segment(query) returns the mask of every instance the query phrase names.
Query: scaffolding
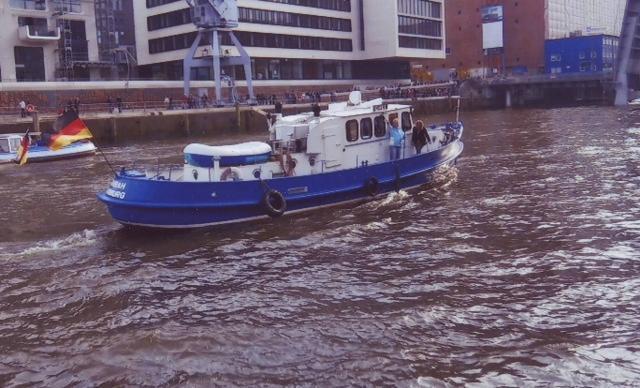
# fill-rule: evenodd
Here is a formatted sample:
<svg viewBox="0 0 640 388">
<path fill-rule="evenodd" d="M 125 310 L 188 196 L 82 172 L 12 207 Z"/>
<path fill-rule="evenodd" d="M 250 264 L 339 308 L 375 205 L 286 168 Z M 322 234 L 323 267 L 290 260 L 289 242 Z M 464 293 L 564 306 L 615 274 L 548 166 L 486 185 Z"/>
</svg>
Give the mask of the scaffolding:
<svg viewBox="0 0 640 388">
<path fill-rule="evenodd" d="M 68 6 L 69 4 L 69 0 L 50 0 L 52 11 L 53 9 L 53 17 L 58 28 L 60 28 L 61 34 L 61 43 L 58 49 L 58 57 L 57 78 L 68 80 L 73 79 L 74 60 L 71 21 L 63 16 L 69 12 Z"/>
</svg>

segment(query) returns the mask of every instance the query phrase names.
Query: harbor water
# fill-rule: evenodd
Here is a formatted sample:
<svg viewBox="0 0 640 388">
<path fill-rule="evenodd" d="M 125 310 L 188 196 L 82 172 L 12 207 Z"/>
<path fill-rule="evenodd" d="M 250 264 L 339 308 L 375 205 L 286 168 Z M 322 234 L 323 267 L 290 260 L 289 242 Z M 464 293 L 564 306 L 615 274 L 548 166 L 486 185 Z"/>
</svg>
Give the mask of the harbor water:
<svg viewBox="0 0 640 388">
<path fill-rule="evenodd" d="M 0 166 L 0 386 L 181 385 L 416 386 L 476 385 L 481 386 L 637 386 L 640 382 L 640 112 L 592 107 L 543 110 L 465 112 L 465 150 L 455 169 L 441 173 L 431 187 L 390 195 L 383 200 L 329 209 L 257 223 L 175 233 L 130 232 L 113 222 L 95 196 L 111 179 L 109 167 L 98 157 L 23 166 Z M 134 160 L 139 164 L 181 163 L 184 140 L 143 143 L 104 148 L 115 166 Z M 214 139 L 218 143 L 255 139 L 259 134 Z M 439 116 L 425 121 L 451 119 Z"/>
</svg>

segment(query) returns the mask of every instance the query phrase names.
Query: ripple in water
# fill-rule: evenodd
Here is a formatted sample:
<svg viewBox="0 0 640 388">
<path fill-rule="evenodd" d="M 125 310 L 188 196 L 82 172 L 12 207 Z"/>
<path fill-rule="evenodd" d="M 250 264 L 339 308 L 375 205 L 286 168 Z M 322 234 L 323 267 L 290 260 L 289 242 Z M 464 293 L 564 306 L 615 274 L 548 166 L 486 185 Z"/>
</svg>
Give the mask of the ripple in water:
<svg viewBox="0 0 640 388">
<path fill-rule="evenodd" d="M 149 234 L 128 232 L 112 222 L 93 195 L 111 179 L 107 167 L 97 159 L 55 163 L 64 173 L 37 165 L 0 170 L 5 179 L 0 194 L 7 204 L 0 232 L 0 385 L 252 385 L 550 386 L 636 386 L 640 378 L 639 336 L 640 318 L 640 169 L 637 162 L 638 120 L 632 113 L 603 108 L 479 112 L 466 114 L 465 153 L 457 168 L 444 172 L 430 188 L 392 194 L 377 201 L 252 224 L 188 232 Z M 150 164 L 163 154 L 162 162 L 180 163 L 183 140 L 106 149 L 118 165 L 132 157 Z M 607 136 L 593 135 L 607 127 Z"/>
</svg>

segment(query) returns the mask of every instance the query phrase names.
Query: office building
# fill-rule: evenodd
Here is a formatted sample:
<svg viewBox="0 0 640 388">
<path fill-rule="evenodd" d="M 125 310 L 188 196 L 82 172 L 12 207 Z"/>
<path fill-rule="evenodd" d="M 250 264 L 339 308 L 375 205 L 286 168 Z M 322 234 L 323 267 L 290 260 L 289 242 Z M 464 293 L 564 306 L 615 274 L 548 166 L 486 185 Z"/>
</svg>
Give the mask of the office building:
<svg viewBox="0 0 640 388">
<path fill-rule="evenodd" d="M 240 15 L 240 27 L 234 32 L 252 58 L 252 75 L 257 84 L 286 85 L 288 80 L 334 80 L 409 79 L 410 61 L 428 58 L 444 58 L 444 0 L 238 0 Z M 196 34 L 187 5 L 183 0 L 147 0 L 134 2 L 137 55 L 141 78 L 182 80 L 182 61 Z M 209 79 L 210 69 L 204 68 L 194 74 L 196 79 Z M 204 44 L 196 56 L 211 56 L 210 45 Z M 222 41 L 226 52 L 233 53 L 230 42 Z M 241 80 L 244 74 L 238 69 L 236 77 Z"/>
<path fill-rule="evenodd" d="M 545 59 L 546 73 L 551 74 L 599 73 L 613 73 L 618 47 L 619 38 L 615 36 L 605 35 L 593 35 L 589 36 L 578 36 L 566 38 L 547 40 L 545 44 Z"/>
<path fill-rule="evenodd" d="M 135 76 L 136 70 L 135 31 L 133 12 L 133 0 L 95 0 L 95 6 L 97 42 L 99 51 L 100 60 L 108 65 L 102 72 L 102 78 L 119 79 L 128 79 Z"/>
<path fill-rule="evenodd" d="M 460 77 L 472 76 L 482 77 L 503 74 L 541 74 L 545 72 L 545 40 L 556 39 L 587 35 L 619 35 L 627 0 L 446 0 L 446 59 L 442 61 L 427 61 L 424 65 L 426 69 L 435 73 L 454 69 Z"/>
<path fill-rule="evenodd" d="M 2 25 L 2 39 L 0 39 L 0 50 L 3 54 L 0 58 L 0 81 L 7 82 L 45 81 L 83 79 L 94 79 L 99 77 L 99 56 L 96 35 L 94 4 L 80 0 L 0 0 L 0 25 Z"/>
</svg>

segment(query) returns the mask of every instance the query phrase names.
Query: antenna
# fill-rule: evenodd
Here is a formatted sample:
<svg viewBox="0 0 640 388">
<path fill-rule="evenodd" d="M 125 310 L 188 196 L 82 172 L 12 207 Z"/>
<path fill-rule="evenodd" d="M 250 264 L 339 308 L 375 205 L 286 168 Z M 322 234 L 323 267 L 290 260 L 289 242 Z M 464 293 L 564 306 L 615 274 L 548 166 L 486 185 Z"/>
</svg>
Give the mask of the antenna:
<svg viewBox="0 0 640 388">
<path fill-rule="evenodd" d="M 190 7 L 192 21 L 199 31 L 184 60 L 184 96 L 189 96 L 190 92 L 191 70 L 195 68 L 205 67 L 213 70 L 216 98 L 215 104 L 219 106 L 223 105 L 222 96 L 222 79 L 228 77 L 223 75 L 222 67 L 231 67 L 237 65 L 243 65 L 249 96 L 249 104 L 254 105 L 255 101 L 251 75 L 251 58 L 233 32 L 234 28 L 238 27 L 239 12 L 236 0 L 185 0 Z M 220 42 L 220 34 L 226 34 L 237 50 L 239 55 L 235 56 L 223 55 Z M 197 58 L 194 57 L 201 42 L 206 38 L 209 33 L 212 50 L 211 57 L 206 56 Z M 235 100 L 235 82 L 230 82 L 230 86 L 233 87 L 232 96 Z M 233 74 L 233 70 L 228 73 Z"/>
</svg>

